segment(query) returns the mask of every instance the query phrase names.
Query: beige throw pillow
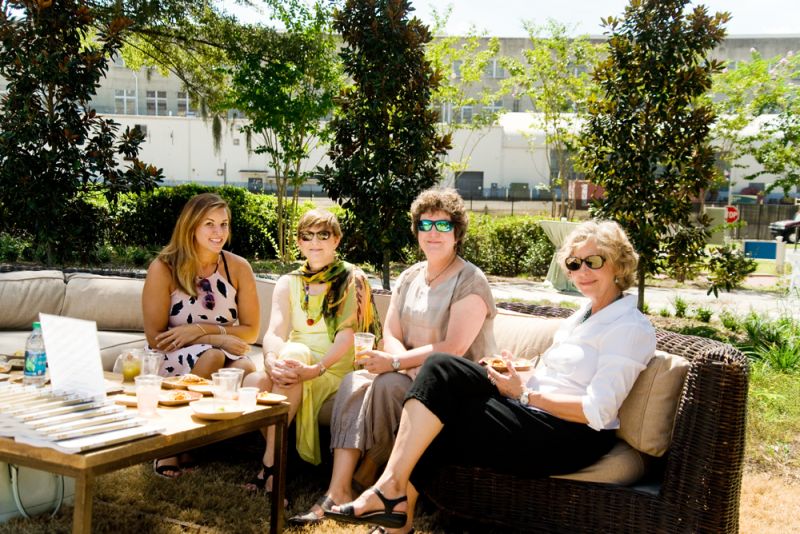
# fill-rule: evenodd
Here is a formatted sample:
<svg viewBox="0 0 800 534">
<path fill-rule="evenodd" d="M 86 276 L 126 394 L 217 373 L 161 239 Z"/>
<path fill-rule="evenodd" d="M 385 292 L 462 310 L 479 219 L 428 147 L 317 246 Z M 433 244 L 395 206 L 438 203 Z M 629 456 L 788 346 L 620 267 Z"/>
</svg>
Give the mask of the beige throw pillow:
<svg viewBox="0 0 800 534">
<path fill-rule="evenodd" d="M 509 349 L 515 357 L 529 359 L 537 357 L 552 345 L 554 335 L 563 319 L 538 317 L 499 309 L 494 321 L 494 334 L 498 350 Z"/>
<path fill-rule="evenodd" d="M 119 276 L 107 276 L 84 273 L 67 274 L 67 290 L 61 315 L 75 318 L 96 321 L 99 332 L 105 330 L 143 332 L 142 292 L 145 280 Z"/>
<path fill-rule="evenodd" d="M 65 289 L 64 274 L 59 271 L 17 271 L 0 274 L 0 330 L 17 330 L 30 331 L 33 321 L 39 321 L 39 313 L 44 313 L 58 315 L 61 311 L 64 299 Z"/>
<path fill-rule="evenodd" d="M 657 350 L 655 355 L 638 377 L 630 393 L 621 406 L 619 411 L 620 427 L 617 431 L 617 436 L 624 440 L 634 448 L 651 456 L 662 456 L 667 450 L 671 440 L 671 436 L 680 395 L 690 363 L 685 358 Z"/>
</svg>

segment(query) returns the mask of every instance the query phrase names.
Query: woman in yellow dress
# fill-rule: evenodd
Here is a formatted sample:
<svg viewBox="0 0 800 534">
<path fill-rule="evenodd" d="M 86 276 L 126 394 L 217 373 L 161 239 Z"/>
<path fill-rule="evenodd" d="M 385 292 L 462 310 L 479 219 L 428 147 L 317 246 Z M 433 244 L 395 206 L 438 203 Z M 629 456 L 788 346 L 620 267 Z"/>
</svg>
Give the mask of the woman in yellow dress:
<svg viewBox="0 0 800 534">
<path fill-rule="evenodd" d="M 289 420 L 296 418 L 296 445 L 299 455 L 306 461 L 317 465 L 321 460 L 318 427 L 318 413 L 325 400 L 336 393 L 343 377 L 353 371 L 353 332 L 370 332 L 380 338 L 381 328 L 366 276 L 352 265 L 337 258 L 336 251 L 342 236 L 340 225 L 332 213 L 322 210 L 311 210 L 302 216 L 297 226 L 297 244 L 306 260 L 302 267 L 280 278 L 273 293 L 270 322 L 262 344 L 265 357 L 265 371 L 250 374 L 245 381 L 246 385 L 256 385 L 260 390 L 285 395 L 290 403 Z M 274 461 L 274 429 L 270 427 L 264 431 L 267 444 L 263 459 L 263 469 L 247 485 L 252 489 L 271 489 L 271 478 Z"/>
</svg>

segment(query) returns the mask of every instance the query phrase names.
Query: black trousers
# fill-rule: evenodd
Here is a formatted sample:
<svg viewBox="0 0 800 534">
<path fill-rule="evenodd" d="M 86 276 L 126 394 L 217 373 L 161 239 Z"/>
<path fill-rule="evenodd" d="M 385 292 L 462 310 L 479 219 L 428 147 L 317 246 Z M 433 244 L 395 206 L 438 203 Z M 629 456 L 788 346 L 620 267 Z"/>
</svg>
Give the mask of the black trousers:
<svg viewBox="0 0 800 534">
<path fill-rule="evenodd" d="M 411 482 L 419 488 L 435 468 L 444 465 L 459 465 L 491 468 L 500 472 L 529 477 L 541 477 L 574 472 L 594 463 L 612 448 L 616 438 L 613 430 L 595 431 L 585 424 L 570 422 L 543 412 L 527 409 L 514 400 L 503 397 L 489 381 L 486 369 L 466 359 L 444 354 L 436 354 L 427 358 L 404 400 L 418 399 L 439 418 L 444 427 L 425 452 L 412 473 Z"/>
</svg>

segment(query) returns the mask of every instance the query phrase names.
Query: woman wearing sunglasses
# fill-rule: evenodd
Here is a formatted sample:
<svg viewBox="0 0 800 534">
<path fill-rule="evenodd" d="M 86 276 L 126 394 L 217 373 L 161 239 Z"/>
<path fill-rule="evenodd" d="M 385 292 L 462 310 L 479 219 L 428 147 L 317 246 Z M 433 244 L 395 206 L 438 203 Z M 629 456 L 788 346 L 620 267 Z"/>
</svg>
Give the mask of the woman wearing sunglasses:
<svg viewBox="0 0 800 534">
<path fill-rule="evenodd" d="M 636 297 L 622 293 L 634 283 L 638 256 L 621 227 L 613 222 L 586 222 L 577 227 L 567 238 L 558 255 L 563 269 L 588 302 L 561 325 L 551 346 L 526 382 L 518 375 L 511 364 L 507 375 L 448 355 L 435 355 L 427 359 L 405 399 L 397 438 L 386 468 L 376 483 L 353 502 L 333 509 L 325 515 L 344 522 L 377 524 L 382 531 L 407 532 L 412 529 L 417 490 L 436 466 L 451 464 L 478 466 L 527 477 L 543 477 L 574 472 L 597 461 L 614 445 L 618 409 L 656 349 L 655 331 L 647 318 L 636 309 Z"/>
<path fill-rule="evenodd" d="M 297 226 L 297 245 L 306 259 L 302 267 L 278 279 L 273 293 L 270 320 L 263 342 L 266 372 L 253 373 L 245 379 L 246 384 L 286 396 L 290 404 L 289 420 L 296 418 L 296 447 L 301 458 L 313 464 L 321 462 L 317 414 L 325 400 L 336 392 L 344 376 L 353 370 L 353 332 L 370 332 L 380 337 L 380 324 L 366 276 L 354 266 L 339 259 L 336 252 L 343 233 L 334 214 L 324 210 L 311 210 L 301 217 Z M 247 485 L 251 490 L 266 489 L 271 492 L 271 478 L 274 461 L 274 426 L 264 431 L 267 444 L 262 462 L 264 467 Z"/>
<path fill-rule="evenodd" d="M 204 193 L 192 197 L 185 205 L 175 225 L 170 241 L 148 268 L 142 299 L 145 332 L 149 346 L 165 353 L 159 372 L 166 377 L 191 373 L 206 378 L 222 367 L 237 367 L 248 373 L 256 369 L 246 354 L 259 335 L 260 313 L 253 271 L 244 258 L 223 250 L 223 246 L 230 241 L 230 209 L 226 201 L 216 194 Z M 180 475 L 180 467 L 174 458 L 159 460 L 155 467 L 158 474 L 173 477 Z"/>
<path fill-rule="evenodd" d="M 458 251 L 467 232 L 468 218 L 462 198 L 453 189 L 433 189 L 421 193 L 411 206 L 412 230 L 426 259 L 401 273 L 393 291 L 384 327 L 382 350 L 365 351 L 364 370 L 347 375 L 336 396 L 331 426 L 331 445 L 334 461 L 332 477 L 328 490 L 307 513 L 289 519 L 294 523 L 312 523 L 320 521 L 333 504 L 349 501 L 353 496 L 351 484 L 367 484 L 373 481 L 379 467 L 385 463 L 392 448 L 402 408 L 402 401 L 420 366 L 431 354 L 445 352 L 473 361 L 495 352 L 493 321 L 496 311 L 489 284 L 480 269 L 459 257 Z"/>
</svg>

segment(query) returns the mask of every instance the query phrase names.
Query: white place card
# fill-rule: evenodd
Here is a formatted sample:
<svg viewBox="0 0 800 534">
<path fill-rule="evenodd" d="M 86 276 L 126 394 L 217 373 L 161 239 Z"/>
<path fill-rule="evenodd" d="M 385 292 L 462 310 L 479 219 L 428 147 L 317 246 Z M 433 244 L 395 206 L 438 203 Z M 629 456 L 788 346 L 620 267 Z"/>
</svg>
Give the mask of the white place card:
<svg viewBox="0 0 800 534">
<path fill-rule="evenodd" d="M 49 368 L 50 379 L 53 391 L 76 393 L 97 398 L 106 398 L 106 390 L 95 322 L 44 314 L 40 314 L 40 318 Z"/>
</svg>

